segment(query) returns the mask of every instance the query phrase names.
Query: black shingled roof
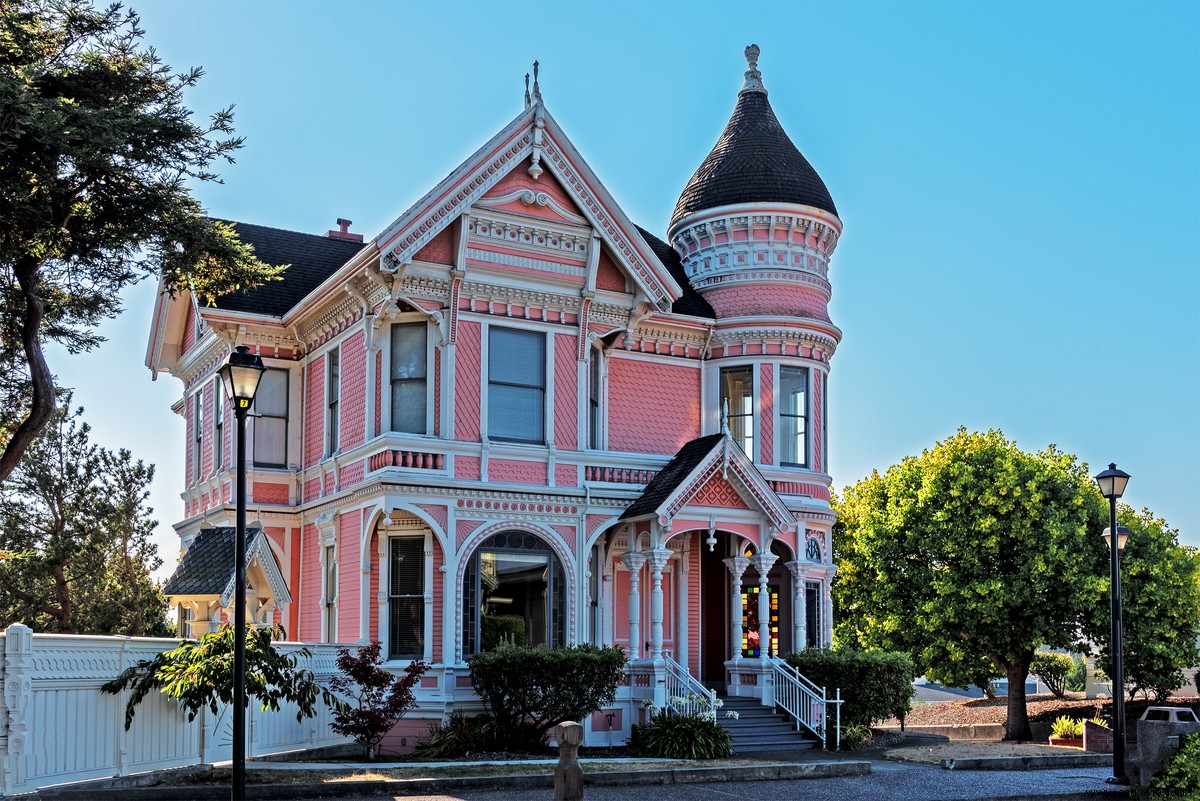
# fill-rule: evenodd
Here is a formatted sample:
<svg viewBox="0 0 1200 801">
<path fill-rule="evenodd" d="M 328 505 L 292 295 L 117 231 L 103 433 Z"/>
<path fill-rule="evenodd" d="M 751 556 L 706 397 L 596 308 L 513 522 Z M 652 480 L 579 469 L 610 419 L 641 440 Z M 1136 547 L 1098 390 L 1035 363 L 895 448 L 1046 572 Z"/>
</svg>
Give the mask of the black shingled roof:
<svg viewBox="0 0 1200 801">
<path fill-rule="evenodd" d="M 267 282 L 257 287 L 233 292 L 217 299 L 216 306 L 220 309 L 281 317 L 364 247 L 363 243 L 239 222 L 227 221 L 232 223 L 240 239 L 253 247 L 257 258 L 271 265 L 290 264 L 280 280 Z"/>
<path fill-rule="evenodd" d="M 672 224 L 690 213 L 737 203 L 782 202 L 812 206 L 837 215 L 836 207 L 822 179 L 789 138 L 773 112 L 765 91 L 742 91 L 729 121 L 718 141 L 683 190 L 672 216 Z"/>
<path fill-rule="evenodd" d="M 685 444 L 676 455 L 647 485 L 642 494 L 619 518 L 623 520 L 654 513 L 662 503 L 712 450 L 723 441 L 724 434 L 717 433 L 695 439 Z"/>
<path fill-rule="evenodd" d="M 191 544 L 174 572 L 163 587 L 163 595 L 219 595 L 223 593 L 234 573 L 236 529 L 232 527 L 215 527 L 201 530 Z M 247 549 L 261 529 L 247 529 Z"/>
<path fill-rule="evenodd" d="M 669 245 L 646 230 L 634 224 L 638 231 L 683 290 L 682 296 L 672 304 L 672 311 L 676 313 L 715 319 L 715 312 L 707 300 L 692 287 L 676 251 Z"/>
</svg>

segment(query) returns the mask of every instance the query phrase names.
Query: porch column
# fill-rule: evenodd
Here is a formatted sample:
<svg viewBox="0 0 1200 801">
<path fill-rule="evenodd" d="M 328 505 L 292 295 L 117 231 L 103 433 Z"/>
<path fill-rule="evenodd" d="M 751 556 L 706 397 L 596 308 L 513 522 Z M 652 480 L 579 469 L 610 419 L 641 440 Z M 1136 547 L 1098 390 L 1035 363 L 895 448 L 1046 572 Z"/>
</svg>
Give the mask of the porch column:
<svg viewBox="0 0 1200 801">
<path fill-rule="evenodd" d="M 662 573 L 673 552 L 667 548 L 657 548 L 646 552 L 651 571 L 652 586 L 651 591 L 651 649 L 648 656 L 653 659 L 661 659 L 663 654 L 663 621 L 664 613 L 662 583 Z"/>
<path fill-rule="evenodd" d="M 797 560 L 788 562 L 786 566 L 791 574 L 793 594 L 792 602 L 793 624 L 793 649 L 798 651 L 806 648 L 806 619 L 805 586 L 803 567 L 804 563 Z"/>
<path fill-rule="evenodd" d="M 640 658 L 641 652 L 640 611 L 640 594 L 639 590 L 640 572 L 646 560 L 646 554 L 641 552 L 628 551 L 620 557 L 630 574 L 629 609 L 629 641 L 630 659 Z"/>
<path fill-rule="evenodd" d="M 690 672 L 688 668 L 689 655 L 688 626 L 688 590 L 690 569 L 689 550 L 685 549 L 678 554 L 675 585 L 676 605 L 675 646 L 675 658 L 677 662 Z"/>
<path fill-rule="evenodd" d="M 740 643 L 741 639 L 741 624 L 743 612 L 741 588 L 742 577 L 750 563 L 749 558 L 742 556 L 737 556 L 724 559 L 723 561 L 731 575 L 731 647 L 732 653 L 730 658 L 734 660 L 740 659 L 741 655 Z"/>
<path fill-rule="evenodd" d="M 768 574 L 771 567 L 778 557 L 774 554 L 768 552 L 756 554 L 751 560 L 759 574 L 758 615 L 759 621 L 760 657 L 765 658 L 770 654 L 770 607 L 768 587 Z"/>
<path fill-rule="evenodd" d="M 822 584 L 822 619 L 824 632 L 823 633 L 823 645 L 828 646 L 832 646 L 832 632 L 833 628 L 832 617 L 831 584 L 837 570 L 837 566 L 830 566 L 826 576 Z"/>
</svg>

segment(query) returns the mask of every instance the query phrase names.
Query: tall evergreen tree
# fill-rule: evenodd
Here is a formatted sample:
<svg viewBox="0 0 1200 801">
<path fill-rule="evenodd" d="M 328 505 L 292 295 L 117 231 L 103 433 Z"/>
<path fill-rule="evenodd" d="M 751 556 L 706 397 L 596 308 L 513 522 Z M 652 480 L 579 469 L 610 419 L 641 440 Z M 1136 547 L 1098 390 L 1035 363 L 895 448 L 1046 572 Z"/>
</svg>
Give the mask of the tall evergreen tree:
<svg viewBox="0 0 1200 801">
<path fill-rule="evenodd" d="M 150 574 L 162 564 L 151 536 L 156 524 L 146 503 L 155 469 L 122 450 L 114 453 L 90 442 L 90 427 L 82 419 L 83 408 L 70 411 L 71 396 L 66 394 L 52 421 L 32 444 L 18 468 L 0 490 L 0 627 L 19 621 L 41 632 L 163 636 L 170 632 L 165 620 L 166 600 Z"/>
<path fill-rule="evenodd" d="M 47 341 L 59 342 L 72 352 L 85 351 L 100 341 L 94 330 L 99 321 L 119 313 L 121 288 L 149 274 L 161 275 L 167 291 L 190 291 L 209 302 L 225 292 L 270 280 L 281 270 L 261 263 L 228 226 L 209 220 L 189 189 L 192 181 L 219 181 L 212 164 L 230 160 L 243 141 L 233 135 L 231 110 L 218 111 L 207 124 L 197 124 L 182 95 L 202 77 L 199 68 L 174 75 L 143 42 L 138 16 L 116 4 L 98 11 L 86 0 L 0 0 L 0 482 L 5 481 L 55 411 L 54 379 L 42 349 Z"/>
</svg>

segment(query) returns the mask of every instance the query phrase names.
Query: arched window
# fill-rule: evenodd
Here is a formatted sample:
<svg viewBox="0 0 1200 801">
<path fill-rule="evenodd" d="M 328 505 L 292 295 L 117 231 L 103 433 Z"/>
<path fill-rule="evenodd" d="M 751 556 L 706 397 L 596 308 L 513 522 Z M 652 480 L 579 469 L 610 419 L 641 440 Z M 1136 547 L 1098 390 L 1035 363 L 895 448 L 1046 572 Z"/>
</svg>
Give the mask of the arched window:
<svg viewBox="0 0 1200 801">
<path fill-rule="evenodd" d="M 495 534 L 485 540 L 470 558 L 464 578 L 463 595 L 464 655 L 490 650 L 507 640 L 520 645 L 554 647 L 565 644 L 566 580 L 560 562 L 545 542 L 532 534 L 520 531 L 508 531 Z"/>
</svg>

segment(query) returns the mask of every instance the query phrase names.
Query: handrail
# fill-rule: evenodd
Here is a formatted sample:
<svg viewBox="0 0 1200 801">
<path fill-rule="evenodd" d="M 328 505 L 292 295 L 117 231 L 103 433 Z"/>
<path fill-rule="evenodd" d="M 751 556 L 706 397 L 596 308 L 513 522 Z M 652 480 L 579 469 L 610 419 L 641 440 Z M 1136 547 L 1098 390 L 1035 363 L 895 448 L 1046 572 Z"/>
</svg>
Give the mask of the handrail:
<svg viewBox="0 0 1200 801">
<path fill-rule="evenodd" d="M 827 745 L 827 725 L 828 707 L 832 705 L 835 710 L 835 748 L 840 748 L 840 687 L 836 692 L 836 699 L 829 699 L 824 688 L 818 686 L 786 662 L 769 654 L 764 654 L 764 662 L 772 668 L 774 680 L 774 702 L 798 723 L 811 731 Z"/>
<path fill-rule="evenodd" d="M 666 683 L 667 707 L 677 714 L 694 715 L 715 721 L 717 709 L 720 703 L 716 696 L 716 692 L 706 687 L 670 656 L 663 654 L 663 660 L 666 666 Z"/>
</svg>

